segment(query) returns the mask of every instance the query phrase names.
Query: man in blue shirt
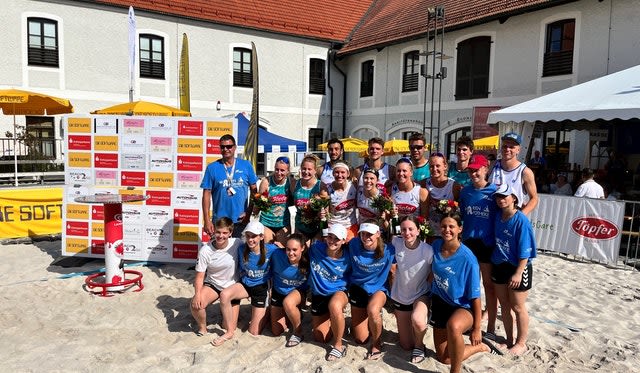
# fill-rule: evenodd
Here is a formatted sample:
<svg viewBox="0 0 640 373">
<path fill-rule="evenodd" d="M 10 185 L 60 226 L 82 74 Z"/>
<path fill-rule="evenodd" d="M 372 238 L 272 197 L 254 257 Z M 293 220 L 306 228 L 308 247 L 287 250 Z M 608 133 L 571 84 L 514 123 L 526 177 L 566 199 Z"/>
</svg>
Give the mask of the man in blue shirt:
<svg viewBox="0 0 640 373">
<path fill-rule="evenodd" d="M 257 177 L 250 162 L 235 157 L 236 145 L 235 138 L 231 135 L 223 135 L 220 139 L 220 146 L 222 158 L 208 165 L 200 186 L 203 190 L 202 206 L 204 221 L 204 229 L 212 237 L 214 229 L 213 222 L 224 216 L 230 218 L 234 223 L 233 237 L 240 237 L 244 228 L 250 219 L 251 211 L 249 196 L 257 192 Z M 209 215 L 213 202 L 213 216 Z"/>
</svg>

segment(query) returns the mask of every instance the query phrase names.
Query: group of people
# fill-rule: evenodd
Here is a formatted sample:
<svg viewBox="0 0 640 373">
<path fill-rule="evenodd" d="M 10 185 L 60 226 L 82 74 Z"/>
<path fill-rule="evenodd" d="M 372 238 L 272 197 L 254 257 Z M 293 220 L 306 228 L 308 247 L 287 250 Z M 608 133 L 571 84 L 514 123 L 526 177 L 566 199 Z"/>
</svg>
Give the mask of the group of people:
<svg viewBox="0 0 640 373">
<path fill-rule="evenodd" d="M 532 284 L 532 260 L 537 255 L 533 232 L 526 216 L 538 203 L 533 171 L 517 160 L 522 138 L 516 132 L 502 136 L 501 157 L 491 171 L 486 156 L 473 153 L 473 141 L 465 136 L 456 141 L 457 162 L 449 165 L 444 154 L 435 152 L 425 158 L 426 146 L 424 135 L 416 133 L 409 138 L 410 156 L 390 165 L 383 161 L 383 139 L 370 138 L 366 161 L 354 169 L 343 160 L 343 144 L 335 138 L 328 142 L 328 161 L 319 166 L 317 156 L 307 156 L 301 161 L 299 178 L 290 178 L 290 160 L 284 156 L 277 159 L 274 173 L 259 182 L 249 163 L 235 157 L 235 139 L 227 134 L 220 139 L 222 158 L 208 166 L 202 182 L 205 230 L 213 239 L 199 251 L 191 308 L 199 335 L 206 335 L 206 307 L 219 299 L 225 333 L 210 342 L 217 347 L 232 338 L 237 327 L 240 300 L 250 297 L 252 310 L 248 332 L 259 335 L 270 321 L 272 335 L 279 335 L 288 331 L 287 348 L 303 343 L 302 308 L 310 301 L 312 335 L 315 341 L 328 344 L 327 361 L 345 357 L 347 350 L 344 338 L 347 328 L 344 313 L 348 303 L 351 311 L 350 335 L 354 343 L 368 345 L 367 359 L 378 360 L 382 353 L 382 308 L 390 304 L 396 319 L 400 347 L 411 352 L 409 360 L 417 364 L 427 357 L 424 339 L 429 323 L 433 328 L 433 343 L 438 360 L 451 366 L 451 371 L 460 371 L 463 360 L 478 352 L 501 353 L 500 344 L 514 355 L 527 350 L 528 316 L 525 299 Z M 247 195 L 259 192 L 271 200 L 269 208 L 250 221 L 250 216 L 256 212 Z M 500 338 L 495 335 L 498 302 L 501 307 L 505 336 Z M 485 291 L 486 331 L 482 331 L 481 282 Z M 328 202 L 317 211 L 308 209 L 320 198 Z M 289 206 L 296 207 L 294 226 L 290 226 Z M 469 342 L 465 344 L 464 333 L 469 333 Z"/>
</svg>

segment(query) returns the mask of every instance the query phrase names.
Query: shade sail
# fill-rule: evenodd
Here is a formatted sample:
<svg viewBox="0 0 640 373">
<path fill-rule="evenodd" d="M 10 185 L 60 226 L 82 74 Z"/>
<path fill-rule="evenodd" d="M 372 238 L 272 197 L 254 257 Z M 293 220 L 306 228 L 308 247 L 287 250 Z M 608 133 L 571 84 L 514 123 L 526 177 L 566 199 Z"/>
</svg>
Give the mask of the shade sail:
<svg viewBox="0 0 640 373">
<path fill-rule="evenodd" d="M 621 119 L 626 120 L 640 117 L 640 65 L 577 85 L 490 113 L 488 117 L 488 123 L 524 122 L 577 121 L 584 120 L 588 121 Z"/>
<path fill-rule="evenodd" d="M 259 126 L 258 131 L 258 153 L 273 152 L 307 152 L 307 144 L 304 142 L 283 137 L 269 132 Z M 236 116 L 238 123 L 238 137 L 237 141 L 239 146 L 244 146 L 246 141 L 249 124 L 249 120 L 241 112 Z"/>
</svg>

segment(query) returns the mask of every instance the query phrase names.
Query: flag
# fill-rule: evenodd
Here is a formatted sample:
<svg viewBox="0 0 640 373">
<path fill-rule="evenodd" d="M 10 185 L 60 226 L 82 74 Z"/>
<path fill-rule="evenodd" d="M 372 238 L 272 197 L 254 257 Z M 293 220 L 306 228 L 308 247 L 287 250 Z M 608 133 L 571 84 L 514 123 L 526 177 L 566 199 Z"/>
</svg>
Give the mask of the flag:
<svg viewBox="0 0 640 373">
<path fill-rule="evenodd" d="M 137 28 L 135 16 L 133 7 L 130 6 L 128 13 L 128 36 L 129 58 L 129 72 L 130 78 L 129 97 L 129 101 L 133 103 L 134 79 L 135 75 L 136 57 L 137 35 Z"/>
<path fill-rule="evenodd" d="M 179 72 L 179 81 L 180 109 L 185 111 L 190 112 L 190 90 L 189 67 L 189 54 L 188 39 L 186 33 L 183 33 L 183 41 L 181 53 Z"/>
<path fill-rule="evenodd" d="M 247 134 L 244 153 L 247 160 L 250 161 L 254 169 L 257 170 L 258 131 L 259 111 L 259 87 L 258 66 L 257 51 L 254 43 L 252 41 L 252 57 L 251 57 L 253 93 L 252 108 L 250 118 L 250 122 Z"/>
</svg>

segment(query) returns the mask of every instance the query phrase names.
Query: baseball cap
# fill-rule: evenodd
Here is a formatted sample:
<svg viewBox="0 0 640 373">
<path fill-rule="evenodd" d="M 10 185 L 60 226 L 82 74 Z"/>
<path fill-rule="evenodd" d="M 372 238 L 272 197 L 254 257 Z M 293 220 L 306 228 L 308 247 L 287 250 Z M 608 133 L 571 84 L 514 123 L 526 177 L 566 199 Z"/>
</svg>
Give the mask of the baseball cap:
<svg viewBox="0 0 640 373">
<path fill-rule="evenodd" d="M 372 234 L 376 234 L 380 231 L 380 227 L 378 225 L 371 223 L 362 223 L 360 226 L 358 233 L 365 232 Z"/>
<path fill-rule="evenodd" d="M 500 195 L 502 196 L 515 195 L 515 194 L 513 190 L 510 185 L 506 184 L 501 184 L 493 194 L 493 196 Z"/>
<path fill-rule="evenodd" d="M 501 140 L 510 140 L 516 142 L 519 146 L 522 142 L 522 138 L 519 134 L 512 132 L 510 132 L 502 136 Z"/>
<path fill-rule="evenodd" d="M 332 234 L 338 238 L 338 239 L 343 240 L 347 238 L 347 233 L 346 229 L 343 225 L 339 224 L 334 224 L 328 227 L 328 234 Z"/>
<path fill-rule="evenodd" d="M 467 167 L 476 170 L 482 167 L 487 167 L 489 166 L 489 162 L 487 158 L 483 155 L 481 154 L 473 154 Z"/>
<path fill-rule="evenodd" d="M 256 220 L 251 220 L 247 225 L 243 232 L 244 233 L 248 233 L 246 232 L 252 233 L 256 235 L 264 234 L 264 225 L 258 221 Z"/>
</svg>

